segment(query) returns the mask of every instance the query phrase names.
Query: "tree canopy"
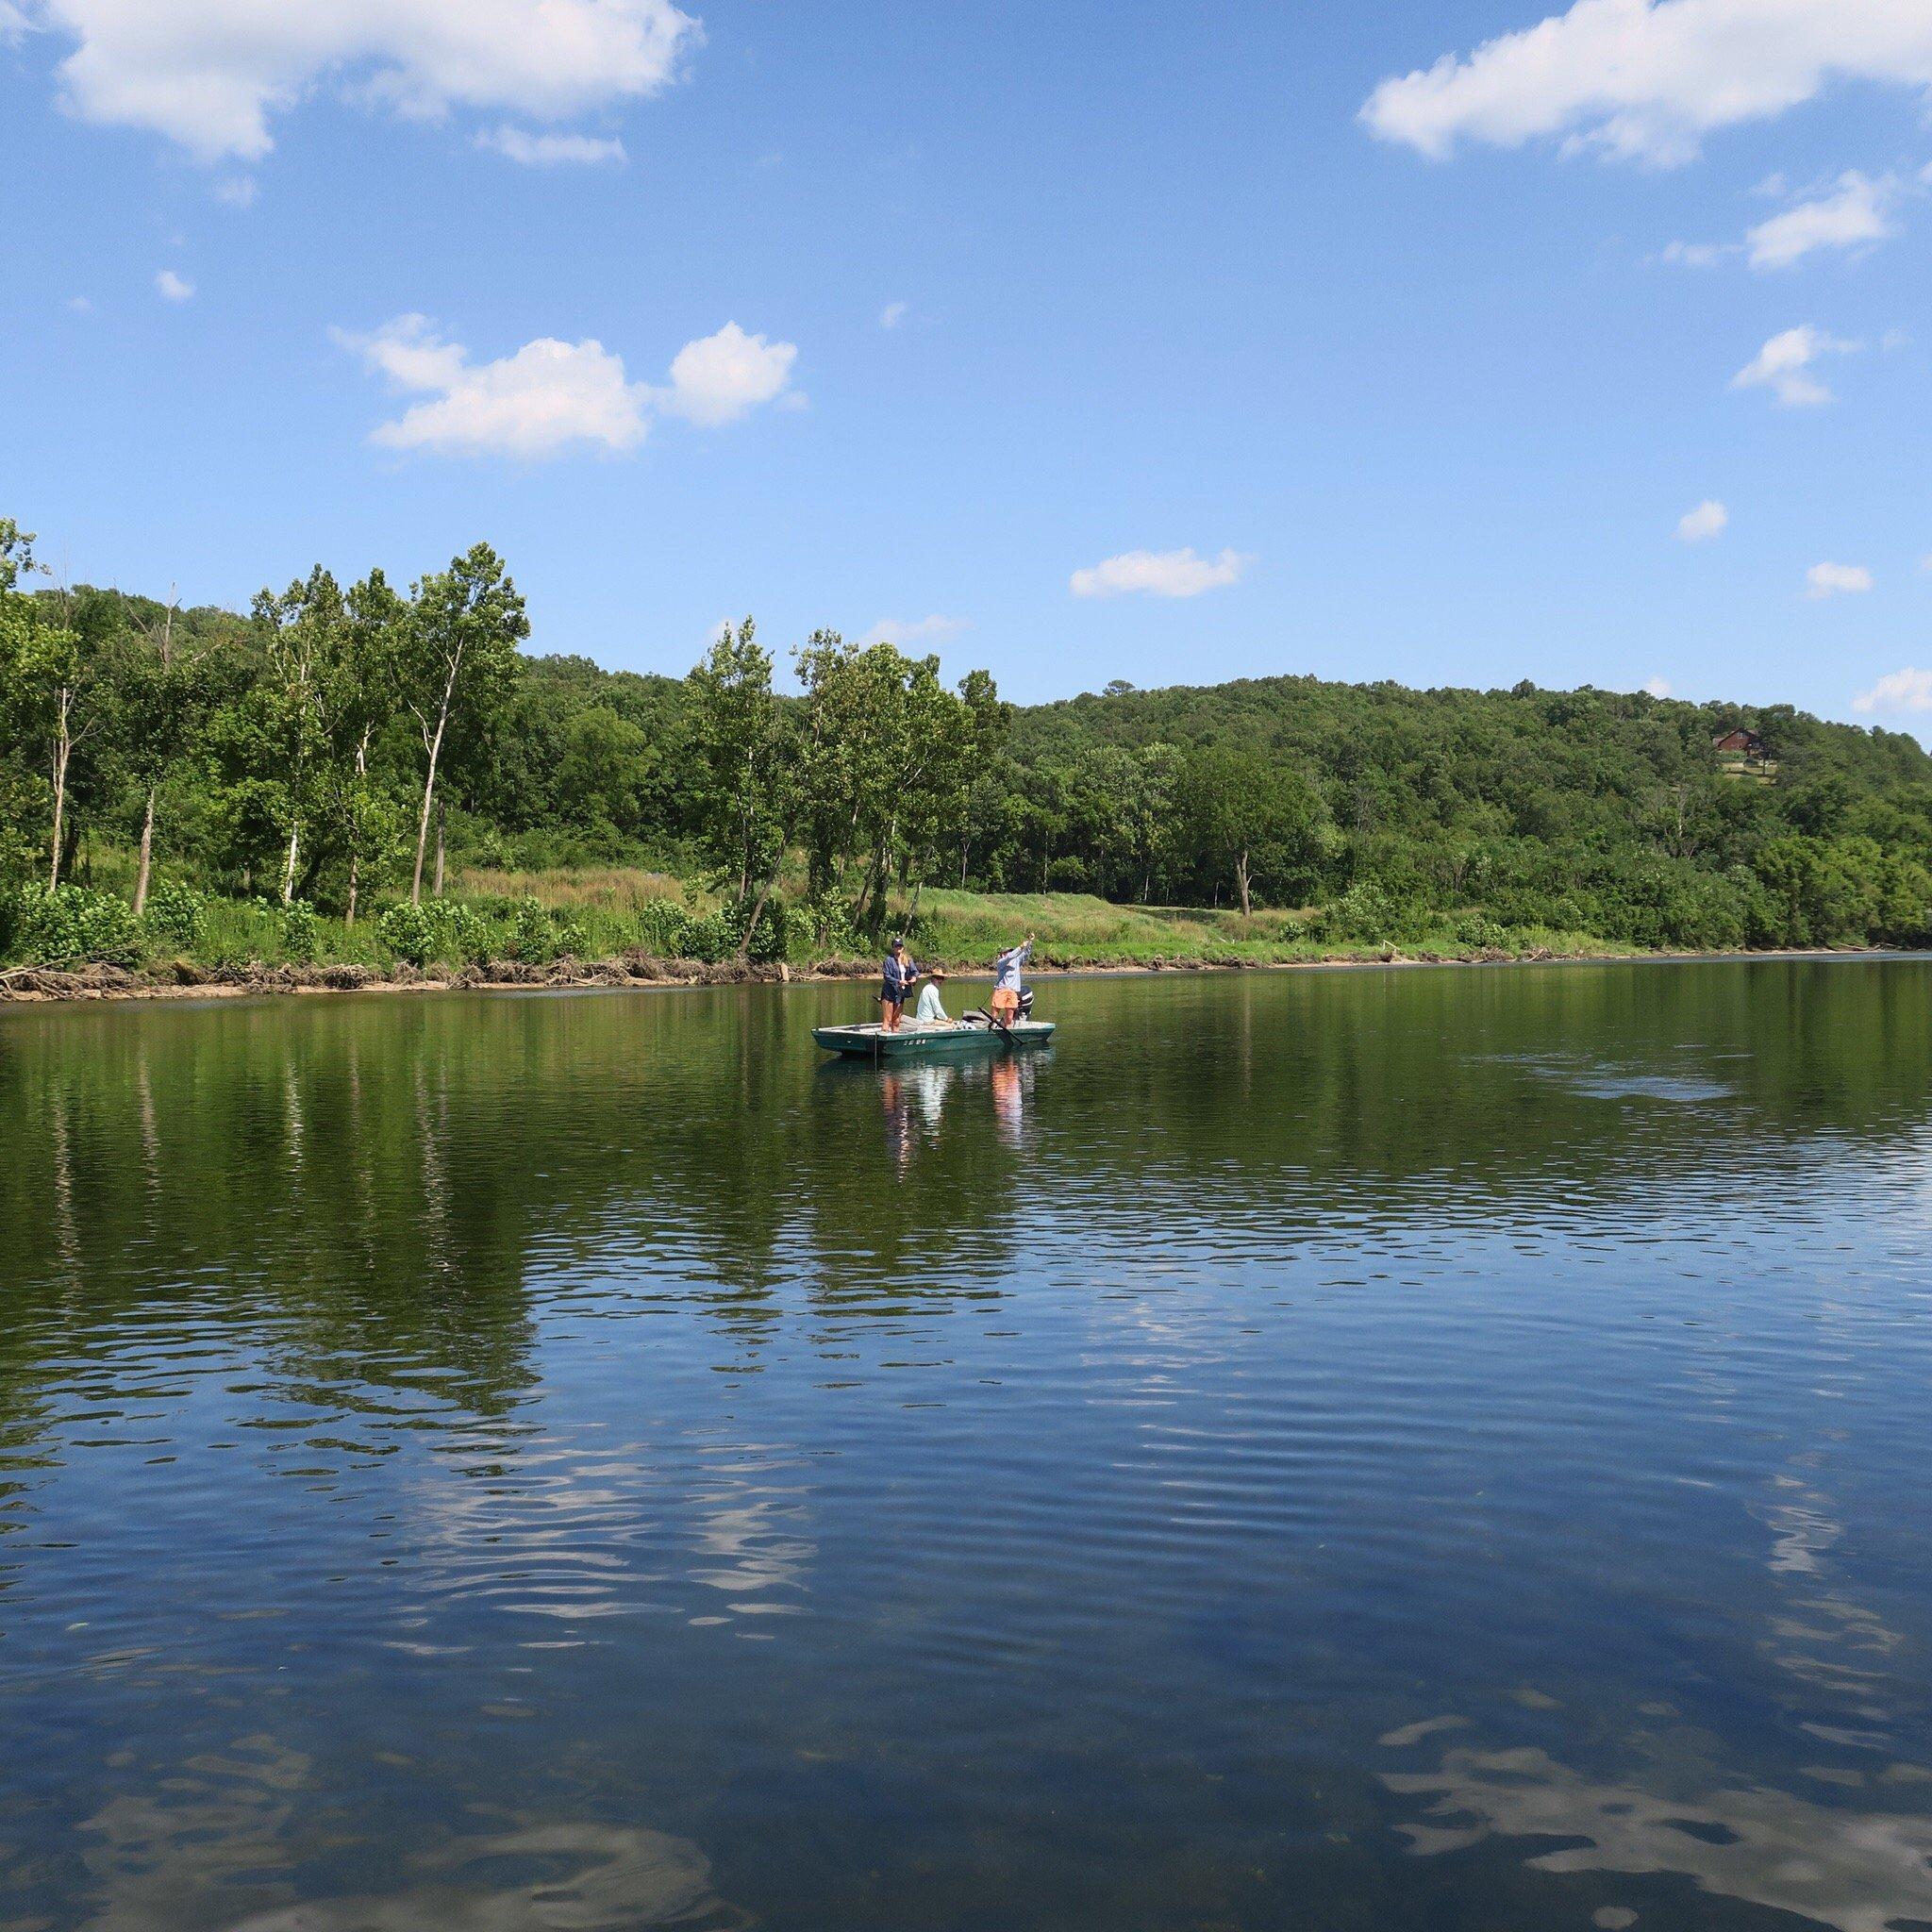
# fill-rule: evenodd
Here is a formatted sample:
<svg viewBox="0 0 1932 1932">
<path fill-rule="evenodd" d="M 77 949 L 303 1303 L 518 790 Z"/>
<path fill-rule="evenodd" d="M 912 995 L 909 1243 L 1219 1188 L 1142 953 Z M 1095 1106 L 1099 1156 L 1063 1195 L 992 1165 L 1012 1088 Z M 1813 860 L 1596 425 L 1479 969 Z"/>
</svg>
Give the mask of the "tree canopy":
<svg viewBox="0 0 1932 1932">
<path fill-rule="evenodd" d="M 377 570 L 344 589 L 325 568 L 257 599 L 248 617 L 91 588 L 47 588 L 20 525 L 0 519 L 0 879 L 67 879 L 99 849 L 139 854 L 138 899 L 155 868 L 208 889 L 355 913 L 373 900 L 439 891 L 444 853 L 495 866 L 646 865 L 715 883 L 745 945 L 774 891 L 864 930 L 928 885 L 1081 892 L 1157 906 L 1331 908 L 1333 919 L 1393 941 L 1418 918 L 1461 917 L 1676 946 L 1924 940 L 1932 894 L 1932 759 L 1908 735 L 1822 722 L 1785 706 L 1701 705 L 1592 690 L 1424 691 L 1289 676 L 1143 691 L 1117 679 L 1103 691 L 1016 710 L 983 670 L 949 677 L 939 661 L 818 630 L 791 654 L 789 685 L 751 620 L 726 629 L 685 678 L 607 671 L 583 657 L 529 655 L 525 604 L 501 558 L 478 544 L 401 592 Z M 1762 736 L 1767 761 L 1741 766 L 1714 748 L 1736 726 Z"/>
</svg>

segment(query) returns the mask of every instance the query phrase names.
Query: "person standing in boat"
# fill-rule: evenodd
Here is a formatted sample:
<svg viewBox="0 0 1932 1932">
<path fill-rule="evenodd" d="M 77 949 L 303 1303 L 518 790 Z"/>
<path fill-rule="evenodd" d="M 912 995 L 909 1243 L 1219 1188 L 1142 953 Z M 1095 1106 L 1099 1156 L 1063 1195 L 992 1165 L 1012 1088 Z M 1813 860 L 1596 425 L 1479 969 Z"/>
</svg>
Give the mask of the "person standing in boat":
<svg viewBox="0 0 1932 1932">
<path fill-rule="evenodd" d="M 947 975 L 942 968 L 933 967 L 928 970 L 920 994 L 915 1015 L 916 1024 L 950 1024 L 950 1017 L 943 1008 L 939 985 Z"/>
<path fill-rule="evenodd" d="M 908 954 L 903 939 L 893 938 L 884 960 L 882 990 L 879 996 L 882 1009 L 881 1020 L 883 1031 L 893 1033 L 899 1030 L 908 991 L 920 974 L 919 969 Z"/>
<path fill-rule="evenodd" d="M 1000 953 L 994 961 L 995 984 L 990 1004 L 990 1013 L 993 1025 L 1008 1030 L 1019 1015 L 1021 1003 L 1022 973 L 1033 951 L 1034 936 L 1030 932 L 1023 943 Z"/>
</svg>

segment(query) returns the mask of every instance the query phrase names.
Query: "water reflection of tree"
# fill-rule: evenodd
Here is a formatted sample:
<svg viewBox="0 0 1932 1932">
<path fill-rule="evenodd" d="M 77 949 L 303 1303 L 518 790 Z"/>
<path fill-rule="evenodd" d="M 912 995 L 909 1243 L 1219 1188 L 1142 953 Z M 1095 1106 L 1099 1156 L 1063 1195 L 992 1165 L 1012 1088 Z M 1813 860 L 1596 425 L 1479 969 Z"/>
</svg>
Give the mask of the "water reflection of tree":
<svg viewBox="0 0 1932 1932">
<path fill-rule="evenodd" d="M 672 1294 L 754 1342 L 777 1316 L 789 1283 L 832 1293 L 841 1276 L 939 1282 L 957 1251 L 1008 1218 L 991 1119 L 938 1146 L 944 1088 L 921 1081 L 917 1131 L 940 1155 L 912 1199 L 889 1189 L 890 1168 L 851 1131 L 851 1091 L 828 1098 L 800 1043 L 797 1008 L 760 991 L 683 997 L 396 1002 L 15 1015 L 0 1034 L 0 1132 L 14 1158 L 0 1166 L 0 1288 L 15 1316 L 0 1338 L 0 1392 L 48 1345 L 115 1348 L 138 1324 L 163 1354 L 175 1325 L 214 1316 L 251 1337 L 272 1372 L 339 1400 L 345 1386 L 433 1396 L 446 1409 L 501 1418 L 531 1381 L 532 1294 L 566 1292 L 588 1280 L 610 1296 Z M 978 1279 L 996 1258 L 977 1246 Z"/>
<path fill-rule="evenodd" d="M 125 1321 L 157 1295 L 249 1317 L 284 1364 L 321 1375 L 354 1365 L 377 1380 L 436 1377 L 444 1398 L 492 1414 L 527 1384 L 531 1287 L 599 1274 L 613 1291 L 673 1291 L 754 1341 L 776 1319 L 790 1283 L 844 1300 L 895 1282 L 931 1291 L 982 1287 L 1009 1258 L 1015 1189 L 1067 1187 L 1117 1216 L 1222 1211 L 1262 1232 L 1343 1215 L 1549 1219 L 1638 1190 L 1687 1193 L 1728 1184 L 1745 1156 L 1756 1172 L 1923 1127 L 1932 1055 L 1932 1008 L 1909 967 L 1767 965 L 1711 969 L 1574 968 L 1502 973 L 1271 975 L 1237 982 L 1088 984 L 1058 995 L 1074 1028 L 1106 1050 L 1057 1057 L 1053 1111 L 1080 1131 L 1037 1137 L 1029 1101 L 1041 1065 L 1023 1057 L 911 1070 L 815 1069 L 800 1000 L 749 988 L 702 994 L 10 1015 L 0 1030 L 0 1286 L 23 1315 L 0 1342 L 0 1377 L 42 1316 L 72 1333 Z M 1677 1105 L 1573 1080 L 1581 1067 L 1705 1074 L 1712 1094 Z"/>
</svg>

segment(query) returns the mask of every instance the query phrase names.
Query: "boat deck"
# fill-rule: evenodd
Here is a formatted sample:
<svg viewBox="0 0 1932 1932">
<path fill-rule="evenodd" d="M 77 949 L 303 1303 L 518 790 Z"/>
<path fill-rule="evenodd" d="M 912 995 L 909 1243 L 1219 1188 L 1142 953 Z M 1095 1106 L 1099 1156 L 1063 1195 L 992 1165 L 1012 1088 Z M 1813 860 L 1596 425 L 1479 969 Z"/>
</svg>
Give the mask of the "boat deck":
<svg viewBox="0 0 1932 1932">
<path fill-rule="evenodd" d="M 909 1021 L 891 1034 L 876 1023 L 817 1027 L 812 1034 L 818 1045 L 841 1054 L 878 1058 L 896 1058 L 912 1054 L 1008 1048 L 1043 1044 L 1055 1033 L 1054 1022 L 1019 1021 L 1008 1029 L 994 1029 L 962 1021 L 922 1024 Z"/>
</svg>

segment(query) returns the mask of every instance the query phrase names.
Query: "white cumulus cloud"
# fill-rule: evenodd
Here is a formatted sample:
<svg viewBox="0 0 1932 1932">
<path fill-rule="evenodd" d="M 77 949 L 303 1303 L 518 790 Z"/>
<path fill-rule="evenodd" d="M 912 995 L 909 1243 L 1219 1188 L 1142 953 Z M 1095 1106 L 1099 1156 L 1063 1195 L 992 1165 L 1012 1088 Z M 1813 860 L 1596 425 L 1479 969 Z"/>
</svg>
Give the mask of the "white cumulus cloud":
<svg viewBox="0 0 1932 1932">
<path fill-rule="evenodd" d="M 549 122 L 653 93 L 675 77 L 687 52 L 703 39 L 700 25 L 667 0 L 16 0 L 8 10 L 74 46 L 58 69 L 64 104 L 86 121 L 151 129 L 205 161 L 258 159 L 273 148 L 272 119 L 318 91 L 383 105 L 409 118 L 438 117 L 455 108 L 508 110 Z"/>
<path fill-rule="evenodd" d="M 536 133 L 508 125 L 482 132 L 476 138 L 476 146 L 498 153 L 524 166 L 541 168 L 624 163 L 628 157 L 621 140 L 565 133 Z"/>
<path fill-rule="evenodd" d="M 442 340 L 424 315 L 405 315 L 364 336 L 338 332 L 337 341 L 355 350 L 399 391 L 425 394 L 397 419 L 378 426 L 370 440 L 385 447 L 458 455 L 501 454 L 528 458 L 552 456 L 580 444 L 620 453 L 640 444 L 649 428 L 648 387 L 626 381 L 623 359 L 591 339 L 573 343 L 544 337 L 495 360 L 475 364 L 462 346 Z"/>
<path fill-rule="evenodd" d="M 1080 597 L 1104 597 L 1135 592 L 1184 599 L 1236 582 L 1254 558 L 1226 547 L 1213 559 L 1201 558 L 1191 547 L 1169 552 L 1132 551 L 1112 557 L 1095 566 L 1075 570 L 1069 580 L 1072 593 Z"/>
<path fill-rule="evenodd" d="M 1664 261 L 1694 268 L 1709 268 L 1737 256 L 1748 256 L 1750 267 L 1758 270 L 1787 268 L 1821 249 L 1849 250 L 1874 245 L 1900 233 L 1895 211 L 1906 188 L 1894 175 L 1870 177 L 1854 169 L 1748 229 L 1742 241 L 1724 242 L 1672 242 L 1660 254 Z M 1761 191 L 1786 194 L 1783 182 L 1775 179 Z"/>
<path fill-rule="evenodd" d="M 1724 531 L 1729 521 L 1728 512 L 1724 505 L 1716 499 L 1707 499 L 1683 515 L 1676 525 L 1676 537 L 1684 542 L 1700 542 L 1714 539 Z"/>
<path fill-rule="evenodd" d="M 1854 696 L 1853 708 L 1867 713 L 1876 710 L 1896 711 L 1932 711 L 1932 670 L 1907 667 L 1879 678 L 1873 688 Z"/>
<path fill-rule="evenodd" d="M 555 456 L 577 447 L 625 453 L 644 441 L 655 413 L 668 411 L 707 425 L 727 423 L 783 391 L 796 347 L 766 342 L 729 325 L 716 335 L 687 344 L 674 361 L 668 389 L 628 379 L 622 357 L 595 341 L 541 338 L 496 360 L 478 362 L 421 314 L 406 314 L 367 334 L 335 330 L 334 337 L 399 391 L 424 397 L 371 434 L 381 446 L 454 455 L 506 455 L 527 459 Z M 779 363 L 774 382 L 770 365 L 774 354 Z M 748 360 L 740 345 L 753 346 Z"/>
<path fill-rule="evenodd" d="M 1872 178 L 1853 170 L 1840 176 L 1833 191 L 1816 198 L 1802 201 L 1751 228 L 1747 233 L 1750 265 L 1757 269 L 1789 267 L 1820 248 L 1846 249 L 1885 241 L 1898 232 L 1890 213 L 1899 187 L 1891 177 Z"/>
<path fill-rule="evenodd" d="M 1812 372 L 1812 366 L 1824 357 L 1855 353 L 1860 344 L 1838 339 L 1808 324 L 1785 330 L 1768 340 L 1751 361 L 1732 378 L 1731 388 L 1768 387 L 1779 404 L 1790 407 L 1821 405 L 1831 400 L 1831 391 Z"/>
<path fill-rule="evenodd" d="M 189 301 L 195 292 L 193 283 L 172 269 L 162 269 L 155 275 L 155 287 L 163 298 L 172 302 L 179 303 Z"/>
<path fill-rule="evenodd" d="M 1565 11 L 1489 41 L 1465 57 L 1446 53 L 1431 66 L 1384 79 L 1364 105 L 1361 118 L 1374 134 L 1440 158 L 1464 142 L 1512 147 L 1541 136 L 1664 166 L 1691 158 L 1707 132 L 1777 115 L 1812 99 L 1834 80 L 1848 79 L 1932 91 L 1932 9 L 1922 0 L 1577 0 Z"/>
<path fill-rule="evenodd" d="M 968 627 L 966 620 L 934 614 L 913 621 L 883 620 L 874 625 L 860 640 L 861 644 L 868 645 L 883 642 L 898 646 L 924 641 L 940 642 L 958 635 Z"/>
<path fill-rule="evenodd" d="M 1641 688 L 1644 692 L 1658 700 L 1668 699 L 1671 695 L 1673 688 L 1669 681 L 1660 676 L 1654 676 L 1645 682 Z"/>
<path fill-rule="evenodd" d="M 1807 596 L 1815 601 L 1840 594 L 1868 592 L 1874 587 L 1871 571 L 1863 567 L 1825 561 L 1815 564 L 1807 572 Z"/>
<path fill-rule="evenodd" d="M 879 315 L 880 327 L 890 330 L 896 327 L 908 312 L 908 304 L 901 299 L 887 303 Z"/>
<path fill-rule="evenodd" d="M 732 321 L 711 336 L 688 342 L 672 362 L 670 389 L 657 392 L 657 404 L 665 411 L 708 427 L 738 420 L 758 405 L 775 400 L 787 391 L 797 351 L 793 343 L 769 341 L 764 336 L 749 334 Z"/>
</svg>

